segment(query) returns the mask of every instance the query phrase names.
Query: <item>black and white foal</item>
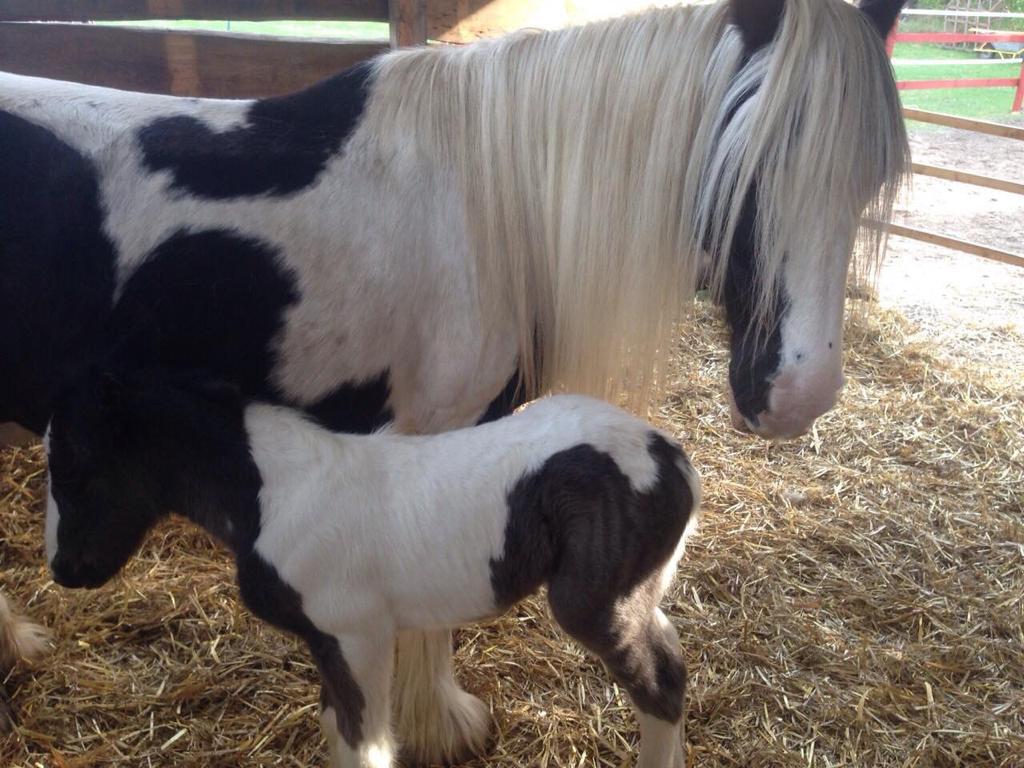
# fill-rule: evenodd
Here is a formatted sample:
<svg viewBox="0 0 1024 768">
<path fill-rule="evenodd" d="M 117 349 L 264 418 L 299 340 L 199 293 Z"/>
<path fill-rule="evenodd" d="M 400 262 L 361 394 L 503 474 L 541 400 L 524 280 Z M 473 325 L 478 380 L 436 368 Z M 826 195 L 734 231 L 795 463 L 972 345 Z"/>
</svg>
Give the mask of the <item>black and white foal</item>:
<svg viewBox="0 0 1024 768">
<path fill-rule="evenodd" d="M 683 768 L 685 669 L 676 634 L 658 606 L 697 514 L 700 483 L 679 445 L 650 425 L 604 402 L 577 396 L 553 396 L 494 423 L 433 436 L 345 436 L 326 431 L 287 408 L 249 404 L 228 388 L 135 373 L 117 378 L 100 375 L 61 398 L 46 435 L 51 474 L 46 543 L 55 581 L 68 587 L 98 587 L 114 576 L 138 547 L 148 529 L 171 509 L 184 515 L 222 539 L 235 553 L 242 599 L 257 616 L 306 640 L 322 677 L 322 725 L 334 766 L 373 768 L 392 765 L 393 743 L 389 723 L 389 699 L 395 634 L 401 630 L 449 628 L 496 615 L 546 584 L 554 616 L 566 632 L 598 656 L 630 695 L 640 723 L 642 768 Z"/>
</svg>

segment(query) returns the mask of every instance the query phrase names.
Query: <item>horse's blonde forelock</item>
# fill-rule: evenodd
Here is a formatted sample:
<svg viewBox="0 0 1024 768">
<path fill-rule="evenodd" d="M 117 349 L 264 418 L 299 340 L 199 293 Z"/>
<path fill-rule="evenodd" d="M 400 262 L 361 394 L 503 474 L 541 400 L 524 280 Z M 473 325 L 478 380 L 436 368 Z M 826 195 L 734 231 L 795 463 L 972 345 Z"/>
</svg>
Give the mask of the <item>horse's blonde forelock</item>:
<svg viewBox="0 0 1024 768">
<path fill-rule="evenodd" d="M 466 202 L 465 221 L 480 278 L 482 304 L 506 306 L 518 324 L 521 373 L 529 394 L 560 387 L 646 406 L 662 384 L 674 327 L 691 299 L 706 233 L 711 233 L 712 253 L 723 254 L 738 223 L 745 190 L 757 179 L 759 223 L 756 234 L 763 289 L 756 298 L 755 316 L 768 317 L 786 253 L 823 234 L 820 224 L 808 220 L 808 210 L 857 218 L 867 204 L 869 217 L 887 222 L 906 157 L 906 145 L 893 78 L 879 38 L 857 10 L 838 0 L 789 0 L 777 40 L 744 64 L 742 40 L 729 24 L 727 5 L 668 8 L 558 32 L 520 33 L 463 48 L 398 52 L 380 59 L 366 119 L 381 147 L 400 147 L 411 163 L 430 162 L 452 170 Z M 722 288 L 726 258 L 717 257 L 712 271 L 715 290 Z M 878 229 L 865 253 L 878 254 Z"/>
</svg>

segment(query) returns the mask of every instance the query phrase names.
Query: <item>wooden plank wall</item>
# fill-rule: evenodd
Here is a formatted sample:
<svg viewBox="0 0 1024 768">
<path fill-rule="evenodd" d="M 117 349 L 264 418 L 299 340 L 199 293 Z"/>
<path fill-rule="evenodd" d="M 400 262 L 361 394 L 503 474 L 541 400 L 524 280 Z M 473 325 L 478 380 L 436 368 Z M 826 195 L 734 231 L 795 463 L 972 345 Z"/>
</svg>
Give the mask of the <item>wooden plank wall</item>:
<svg viewBox="0 0 1024 768">
<path fill-rule="evenodd" d="M 386 43 L 335 43 L 199 32 L 189 33 L 69 24 L 0 24 L 0 70 L 22 74 L 68 80 L 130 90 L 178 95 L 223 98 L 242 98 L 275 95 L 294 91 L 388 49 Z"/>
<path fill-rule="evenodd" d="M 152 19 L 235 20 L 331 20 L 386 21 L 388 17 L 388 0 L 0 0 L 0 21 L 95 21 Z"/>
<path fill-rule="evenodd" d="M 382 44 L 284 39 L 216 33 L 146 30 L 74 24 L 68 22 L 193 19 L 202 20 L 353 20 L 390 22 L 392 47 L 422 44 L 429 38 L 447 42 L 467 42 L 525 26 L 552 28 L 627 9 L 645 0 L 0 0 L 0 70 L 149 92 L 208 97 L 244 97 L 272 95 L 292 91 L 382 51 Z"/>
<path fill-rule="evenodd" d="M 425 0 L 0 0 L 0 71 L 75 81 L 117 88 L 185 96 L 240 98 L 275 95 L 294 91 L 388 49 L 385 41 L 356 42 L 300 39 L 221 33 L 115 27 L 67 22 L 164 19 L 253 20 L 350 20 L 391 22 L 394 42 L 412 46 L 426 41 Z"/>
<path fill-rule="evenodd" d="M 363 43 L 270 39 L 218 33 L 143 30 L 94 26 L 71 26 L 68 22 L 156 19 L 239 20 L 354 20 L 390 22 L 392 46 L 418 45 L 430 39 L 462 43 L 524 27 L 554 28 L 628 10 L 648 0 L 0 0 L 0 70 L 152 92 L 211 97 L 271 95 L 293 90 L 383 50 L 381 46 Z M 45 25 L 23 24 L 33 21 L 57 22 Z"/>
</svg>

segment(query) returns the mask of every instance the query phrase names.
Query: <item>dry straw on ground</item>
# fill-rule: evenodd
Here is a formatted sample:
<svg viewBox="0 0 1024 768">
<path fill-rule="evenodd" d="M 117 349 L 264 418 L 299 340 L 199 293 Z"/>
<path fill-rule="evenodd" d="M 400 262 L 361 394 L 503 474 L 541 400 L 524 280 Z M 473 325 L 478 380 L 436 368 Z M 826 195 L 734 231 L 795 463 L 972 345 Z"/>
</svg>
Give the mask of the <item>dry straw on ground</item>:
<svg viewBox="0 0 1024 768">
<path fill-rule="evenodd" d="M 849 328 L 846 394 L 842 406 L 820 423 L 815 435 L 774 447 L 730 431 L 722 395 L 726 364 L 722 332 L 710 308 L 701 305 L 663 415 L 686 443 L 706 482 L 706 508 L 701 529 L 692 541 L 667 607 L 685 646 L 692 682 L 688 711 L 692 766 L 780 766 L 1024 766 L 1024 387 L 1018 370 L 1001 377 L 940 361 L 898 316 L 873 309 Z M 121 580 L 95 593 L 67 593 L 49 583 L 41 555 L 43 471 L 39 449 L 0 453 L 0 585 L 55 631 L 53 658 L 37 671 L 17 669 L 5 684 L 22 721 L 16 735 L 0 740 L 0 765 L 81 768 L 88 766 L 322 766 L 324 756 L 315 716 L 314 670 L 299 645 L 254 620 L 238 603 L 228 560 L 196 529 L 169 523 L 153 535 Z M 459 632 L 458 668 L 468 688 L 491 702 L 499 730 L 494 752 L 475 766 L 615 766 L 631 762 L 636 735 L 626 702 L 604 673 L 554 629 L 538 603 L 530 603 L 495 624 Z"/>
</svg>

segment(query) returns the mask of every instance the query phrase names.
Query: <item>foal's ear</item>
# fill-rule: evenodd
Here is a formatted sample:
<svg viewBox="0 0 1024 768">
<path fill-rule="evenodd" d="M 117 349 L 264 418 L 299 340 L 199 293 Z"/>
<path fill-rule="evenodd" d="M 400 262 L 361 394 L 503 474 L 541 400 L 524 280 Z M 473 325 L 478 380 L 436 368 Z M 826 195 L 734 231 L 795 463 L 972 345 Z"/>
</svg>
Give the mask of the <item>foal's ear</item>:
<svg viewBox="0 0 1024 768">
<path fill-rule="evenodd" d="M 859 7 L 883 38 L 887 38 L 894 26 L 907 0 L 860 0 Z"/>
<path fill-rule="evenodd" d="M 731 17 L 741 34 L 747 49 L 751 53 L 768 44 L 773 40 L 782 22 L 785 6 L 785 0 L 730 0 Z"/>
</svg>

